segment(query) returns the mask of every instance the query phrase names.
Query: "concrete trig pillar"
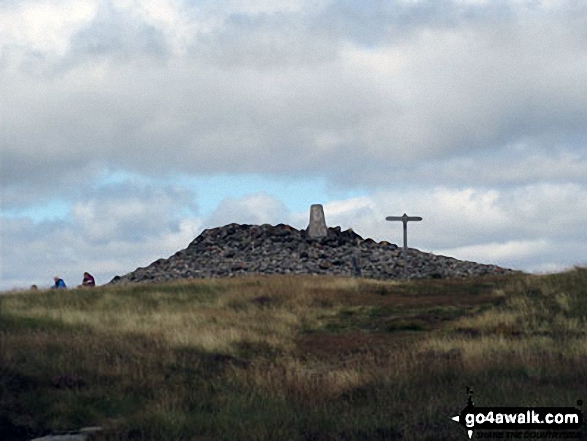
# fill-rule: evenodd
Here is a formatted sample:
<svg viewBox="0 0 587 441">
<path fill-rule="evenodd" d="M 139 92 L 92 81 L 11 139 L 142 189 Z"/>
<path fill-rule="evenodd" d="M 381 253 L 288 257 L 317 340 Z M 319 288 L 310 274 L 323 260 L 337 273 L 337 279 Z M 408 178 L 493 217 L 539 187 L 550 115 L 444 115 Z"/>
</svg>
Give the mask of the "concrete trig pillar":
<svg viewBox="0 0 587 441">
<path fill-rule="evenodd" d="M 315 239 L 327 236 L 328 230 L 326 225 L 324 212 L 322 204 L 312 204 L 310 211 L 310 217 L 309 224 L 306 230 L 308 237 Z"/>
</svg>

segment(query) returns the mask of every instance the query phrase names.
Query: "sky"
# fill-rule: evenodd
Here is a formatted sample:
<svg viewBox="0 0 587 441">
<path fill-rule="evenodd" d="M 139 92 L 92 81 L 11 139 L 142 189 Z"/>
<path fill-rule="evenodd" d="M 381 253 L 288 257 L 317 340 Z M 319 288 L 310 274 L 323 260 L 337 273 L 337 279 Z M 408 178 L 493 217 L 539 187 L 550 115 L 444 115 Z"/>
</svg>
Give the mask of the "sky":
<svg viewBox="0 0 587 441">
<path fill-rule="evenodd" d="M 424 221 L 408 225 L 408 245 L 419 250 L 537 273 L 553 272 L 587 263 L 587 4 L 571 0 L 191 0 L 2 0 L 0 12 L 0 290 L 50 286 L 54 275 L 62 276 L 70 287 L 80 284 L 85 270 L 95 275 L 98 285 L 186 247 L 202 230 L 231 223 L 284 224 L 306 229 L 311 204 L 323 203 L 327 224 L 352 229 L 362 236 L 402 244 L 402 223 L 385 221 L 385 216 L 422 216 Z"/>
</svg>

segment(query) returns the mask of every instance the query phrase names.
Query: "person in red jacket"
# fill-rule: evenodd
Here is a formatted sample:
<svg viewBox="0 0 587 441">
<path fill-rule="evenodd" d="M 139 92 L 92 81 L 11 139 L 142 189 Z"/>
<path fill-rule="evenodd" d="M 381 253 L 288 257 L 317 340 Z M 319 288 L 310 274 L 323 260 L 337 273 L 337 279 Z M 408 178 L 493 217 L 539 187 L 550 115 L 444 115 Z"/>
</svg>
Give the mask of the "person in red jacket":
<svg viewBox="0 0 587 441">
<path fill-rule="evenodd" d="M 93 276 L 87 272 L 84 272 L 84 278 L 83 276 L 82 286 L 85 287 L 94 287 L 95 285 L 95 280 Z"/>
</svg>

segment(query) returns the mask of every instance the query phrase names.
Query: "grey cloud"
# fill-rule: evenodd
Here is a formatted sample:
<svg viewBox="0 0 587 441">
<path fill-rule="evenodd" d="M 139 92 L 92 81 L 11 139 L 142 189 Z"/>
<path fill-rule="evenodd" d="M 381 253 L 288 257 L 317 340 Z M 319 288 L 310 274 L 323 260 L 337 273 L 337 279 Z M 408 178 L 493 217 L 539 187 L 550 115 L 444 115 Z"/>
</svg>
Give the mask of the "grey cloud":
<svg viewBox="0 0 587 441">
<path fill-rule="evenodd" d="M 2 266 L 0 274 L 0 285 L 5 289 L 19 286 L 24 288 L 34 283 L 41 285 L 44 279 L 48 285 L 54 275 L 61 275 L 69 267 L 76 264 L 80 257 L 80 247 L 83 243 L 80 237 L 68 222 L 45 222 L 38 224 L 26 219 L 18 219 L 14 220 L 1 218 L 2 232 L 0 252 L 2 259 Z M 39 274 L 40 270 L 45 274 Z"/>
<path fill-rule="evenodd" d="M 409 2 L 398 0 L 374 0 L 366 2 L 359 2 L 352 0 L 341 0 L 309 5 L 297 10 L 248 14 L 242 12 L 227 14 L 214 32 L 202 32 L 193 47 L 194 53 L 207 49 L 211 52 L 221 52 L 214 59 L 225 66 L 242 64 L 263 67 L 292 64 L 306 65 L 335 58 L 340 55 L 341 45 L 349 43 L 370 47 L 395 44 L 406 41 L 419 31 L 445 29 L 490 21 L 514 21 L 516 14 L 515 9 L 504 1 L 473 5 L 449 1 L 442 2 L 430 1 Z"/>
<path fill-rule="evenodd" d="M 125 61 L 142 56 L 150 56 L 161 57 L 167 54 L 169 50 L 165 36 L 155 27 L 131 15 L 129 9 L 122 9 L 107 1 L 101 3 L 97 13 L 91 21 L 71 38 L 69 58 L 71 62 L 87 59 L 94 59 L 105 56 L 112 57 L 121 61 Z"/>
<path fill-rule="evenodd" d="M 180 220 L 196 211 L 195 196 L 191 191 L 176 187 L 163 187 L 144 184 L 123 183 L 107 186 L 87 195 L 86 200 L 80 200 L 72 208 L 73 221 L 85 232 L 85 237 L 90 243 L 101 244 L 110 242 L 117 238 L 123 238 L 128 242 L 138 242 L 151 238 L 157 238 L 166 234 L 177 232 L 179 228 Z"/>
<path fill-rule="evenodd" d="M 335 60 L 338 56 L 338 42 L 334 37 L 311 27 L 311 14 L 295 12 L 281 12 L 272 14 L 264 13 L 253 16 L 244 14 L 231 14 L 224 20 L 222 26 L 214 32 L 200 33 L 190 48 L 191 56 L 216 65 L 223 69 L 238 67 L 249 67 L 261 69 L 273 69 L 277 67 L 298 66 L 316 66 Z"/>
<path fill-rule="evenodd" d="M 239 199 L 228 198 L 222 201 L 216 209 L 205 222 L 207 226 L 212 227 L 225 225 L 230 223 L 253 224 L 270 224 L 287 223 L 292 215 L 282 201 L 281 201 L 262 192 Z"/>
<path fill-rule="evenodd" d="M 313 5 L 294 11 L 264 12 L 252 14 L 241 13 L 231 13 L 224 16 L 221 23 L 211 31 L 198 32 L 191 49 L 192 56 L 200 57 L 223 68 L 246 66 L 263 69 L 287 66 L 303 66 L 318 65 L 335 60 L 340 57 L 343 46 L 349 43 L 368 48 L 403 44 L 420 31 L 450 29 L 492 21 L 509 22 L 515 19 L 516 13 L 508 2 L 491 2 L 485 5 L 466 5 L 460 2 L 419 1 L 415 2 L 380 0 L 361 2 L 350 0 L 342 0 Z"/>
<path fill-rule="evenodd" d="M 0 255 L 2 262 L 0 277 L 0 289 L 25 288 L 34 283 L 46 288 L 55 274 L 65 277 L 67 283 L 74 286 L 80 282 L 83 271 L 90 271 L 101 284 L 109 281 L 114 275 L 128 272 L 162 257 L 166 257 L 187 246 L 203 229 L 235 222 L 248 223 L 273 223 L 288 222 L 291 214 L 280 200 L 262 193 L 239 199 L 225 199 L 208 219 L 201 219 L 185 208 L 193 204 L 193 194 L 188 190 L 175 187 L 164 187 L 132 182 L 111 185 L 87 194 L 85 199 L 77 202 L 72 209 L 72 221 L 34 222 L 25 218 L 15 219 L 1 218 Z"/>
<path fill-rule="evenodd" d="M 376 46 L 404 41 L 418 31 L 429 29 L 448 29 L 472 23 L 490 20 L 511 20 L 514 16 L 514 11 L 507 2 L 501 1 L 490 2 L 486 4 L 468 5 L 461 2 L 446 1 L 440 2 L 431 0 L 411 2 L 401 1 L 378 0 L 367 2 L 361 2 L 353 0 L 332 1 L 319 15 L 320 24 L 326 29 L 358 44 L 368 46 Z"/>
<path fill-rule="evenodd" d="M 434 250 L 511 247 L 513 256 L 535 248 L 545 251 L 541 258 L 520 257 L 519 265 L 531 266 L 578 260 L 580 247 L 572 246 L 568 256 L 559 250 L 567 244 L 583 243 L 585 205 L 587 122 L 587 8 L 575 2 L 486 2 L 486 6 L 456 2 L 374 2 L 331 1 L 324 7 L 309 2 L 296 11 L 233 14 L 209 1 L 179 11 L 185 23 L 186 48 L 173 46 L 173 29 L 149 22 L 138 11 L 103 3 L 96 16 L 73 35 L 64 56 L 7 41 L 0 42 L 0 180 L 2 208 L 23 208 L 57 196 L 73 204 L 76 214 L 70 223 L 35 223 L 3 220 L 3 254 L 14 253 L 14 264 L 29 269 L 23 280 L 32 278 L 37 270 L 53 274 L 52 261 L 81 270 L 87 262 L 105 274 L 128 270 L 185 246 L 197 226 L 239 222 L 286 222 L 303 228 L 308 214 L 289 213 L 282 202 L 264 194 L 223 202 L 210 219 L 202 220 L 181 210 L 196 212 L 190 191 L 136 184 L 93 190 L 104 170 L 124 170 L 150 178 L 225 173 L 326 177 L 330 187 L 386 191 L 358 209 L 327 216 L 331 221 L 381 239 L 389 239 L 393 228 L 381 218 L 406 211 L 425 216 L 426 221 L 414 228 L 414 244 Z M 13 271 L 11 281 L 25 274 Z"/>
<path fill-rule="evenodd" d="M 401 244 L 402 236 L 401 224 L 384 221 L 386 216 L 403 214 L 420 215 L 424 220 L 409 226 L 409 244 L 421 250 L 526 270 L 548 270 L 585 263 L 584 252 L 587 235 L 584 219 L 586 186 L 545 184 L 501 190 L 453 190 L 445 188 L 385 191 L 372 196 L 325 203 L 326 220 L 329 226 L 351 227 L 362 236 Z M 181 210 L 191 196 L 189 191 L 169 188 L 157 189 L 134 184 L 126 187 L 128 194 L 115 192 L 113 188 L 91 195 L 78 205 L 79 209 L 72 222 L 47 222 L 35 223 L 26 219 L 2 219 L 0 256 L 3 260 L 0 289 L 46 283 L 55 273 L 64 276 L 68 282 L 81 278 L 82 271 L 91 271 L 103 284 L 115 275 L 134 270 L 138 266 L 144 266 L 161 257 L 166 257 L 187 246 L 203 229 L 233 223 L 286 223 L 299 228 L 307 226 L 308 210 L 302 213 L 290 212 L 279 199 L 263 193 L 223 201 L 209 218 L 203 219 Z M 131 229 L 143 231 L 134 237 Z"/>
<path fill-rule="evenodd" d="M 45 223 L 23 225 L 12 230 L 17 230 L 18 234 L 2 237 L 1 251 L 3 263 L 0 275 L 0 289 L 10 289 L 16 287 L 25 288 L 34 283 L 41 287 L 48 287 L 54 274 L 63 276 L 69 286 L 75 286 L 80 283 L 84 271 L 91 272 L 100 284 L 108 282 L 114 275 L 132 271 L 138 266 L 144 266 L 161 257 L 170 255 L 179 249 L 184 247 L 192 240 L 199 228 L 197 221 L 189 222 L 185 221 L 179 231 L 165 231 L 155 237 L 150 237 L 138 242 L 113 237 L 111 241 L 100 243 L 90 243 L 87 239 L 87 231 L 78 225 L 64 224 L 58 229 L 48 227 Z M 2 223 L 26 223 L 26 220 L 8 220 L 2 219 Z M 31 236 L 38 236 L 38 240 L 31 240 Z"/>
<path fill-rule="evenodd" d="M 358 159 L 344 173 L 331 175 L 331 181 L 339 188 L 363 187 L 368 188 L 385 188 L 389 186 L 402 186 L 408 184 L 415 187 L 434 186 L 452 186 L 457 188 L 465 186 L 475 186 L 481 188 L 499 188 L 540 183 L 574 183 L 586 185 L 587 181 L 587 158 L 582 151 L 582 147 L 586 142 L 579 141 L 576 145 L 566 145 L 558 146 L 553 144 L 507 145 L 487 151 L 465 153 L 440 159 L 423 160 L 413 164 L 390 164 L 385 162 L 378 164 Z M 352 155 L 348 154 L 348 164 L 352 164 Z"/>
<path fill-rule="evenodd" d="M 2 262 L 0 278 L 0 289 L 8 289 L 15 286 L 26 287 L 33 283 L 44 287 L 56 273 L 64 277 L 69 284 L 80 283 L 82 271 L 89 271 L 97 277 L 101 283 L 105 283 L 117 273 L 127 272 L 163 256 L 167 256 L 184 247 L 193 239 L 200 227 L 200 222 L 195 213 L 196 209 L 193 193 L 186 189 L 140 182 L 128 182 L 109 185 L 88 192 L 73 205 L 72 213 L 68 220 L 34 222 L 26 218 L 11 219 L 4 217 L 0 218 L 0 258 Z"/>
<path fill-rule="evenodd" d="M 504 2 L 496 6 L 462 6 L 447 2 L 441 9 L 437 2 L 391 3 L 389 7 L 380 2 L 360 4 L 333 2 L 327 9 L 273 14 L 214 16 L 222 24 L 198 35 L 189 55 L 168 53 L 164 33 L 127 10 L 120 10 L 108 4 L 72 40 L 71 50 L 66 56 L 68 68 L 53 76 L 38 76 L 6 68 L 1 71 L 0 144 L 3 165 L 2 184 L 9 200 L 18 200 L 19 195 L 44 198 L 66 190 L 70 195 L 93 179 L 93 170 L 124 169 L 149 176 L 172 176 L 176 173 L 255 173 L 326 176 L 333 182 L 373 188 L 400 182 L 418 184 L 434 164 L 446 170 L 444 185 L 476 184 L 476 176 L 470 171 L 467 178 L 456 176 L 460 158 L 473 158 L 477 152 L 491 153 L 525 140 L 542 149 L 563 142 L 571 155 L 581 151 L 587 139 L 585 63 L 587 50 L 584 28 L 585 10 L 571 16 L 564 5 L 550 13 Z M 325 23 L 328 16 L 338 16 L 365 28 L 355 37 L 351 24 L 330 30 Z M 405 38 L 386 40 L 384 28 L 395 28 Z M 374 16 L 372 41 L 361 36 Z M 498 173 L 484 181 L 498 185 Z M 189 11 L 197 28 L 197 13 Z"/>
<path fill-rule="evenodd" d="M 346 208 L 337 208 L 336 203 L 326 204 L 325 209 L 328 224 L 354 228 L 359 234 L 370 236 L 378 240 L 387 240 L 397 243 L 402 241 L 402 223 L 386 222 L 386 216 L 407 214 L 423 217 L 423 221 L 410 226 L 413 247 L 433 251 L 485 245 L 495 243 L 548 241 L 552 248 L 548 250 L 548 255 L 558 255 L 559 245 L 576 239 L 581 244 L 587 235 L 583 214 L 587 212 L 587 203 L 582 195 L 587 191 L 587 186 L 567 184 L 537 184 L 498 190 L 494 189 L 482 190 L 471 188 L 459 190 L 439 187 L 409 188 L 382 191 L 370 197 L 352 199 L 346 203 Z M 581 253 L 569 255 L 567 261 L 581 259 Z M 526 269 L 532 266 L 528 263 L 524 263 Z"/>
</svg>

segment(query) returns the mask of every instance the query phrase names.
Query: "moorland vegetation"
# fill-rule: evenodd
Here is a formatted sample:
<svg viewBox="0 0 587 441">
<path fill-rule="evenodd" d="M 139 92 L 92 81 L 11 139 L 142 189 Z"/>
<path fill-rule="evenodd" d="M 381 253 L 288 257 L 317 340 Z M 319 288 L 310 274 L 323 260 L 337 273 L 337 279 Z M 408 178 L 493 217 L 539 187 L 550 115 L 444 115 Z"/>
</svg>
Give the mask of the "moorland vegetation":
<svg viewBox="0 0 587 441">
<path fill-rule="evenodd" d="M 0 297 L 0 432 L 5 440 L 19 440 L 89 426 L 103 427 L 96 439 L 183 440 L 409 440 L 466 439 L 464 428 L 449 419 L 466 405 L 465 386 L 473 387 L 477 406 L 574 406 L 578 399 L 587 399 L 587 268 L 577 268 L 558 274 L 451 280 L 386 281 L 312 276 L 276 276 L 186 281 L 163 284 L 135 284 L 95 288 L 14 293 Z"/>
</svg>

